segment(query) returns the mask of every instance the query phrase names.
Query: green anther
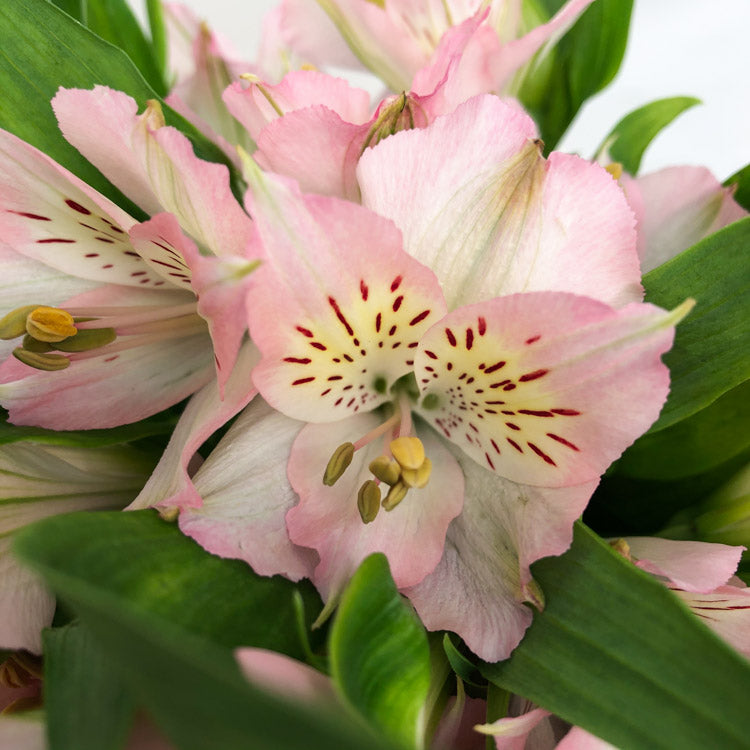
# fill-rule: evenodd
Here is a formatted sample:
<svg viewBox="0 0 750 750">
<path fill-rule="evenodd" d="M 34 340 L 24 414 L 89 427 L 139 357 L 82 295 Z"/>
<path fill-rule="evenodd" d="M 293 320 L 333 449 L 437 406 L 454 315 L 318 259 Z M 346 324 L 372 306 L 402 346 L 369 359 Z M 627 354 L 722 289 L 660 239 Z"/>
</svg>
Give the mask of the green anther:
<svg viewBox="0 0 750 750">
<path fill-rule="evenodd" d="M 372 480 L 366 480 L 358 492 L 357 506 L 362 520 L 365 525 L 375 520 L 380 509 L 381 492 L 376 482 Z"/>
<path fill-rule="evenodd" d="M 29 366 L 39 370 L 48 371 L 54 371 L 66 369 L 70 365 L 70 361 L 63 355 L 31 352 L 19 347 L 11 352 L 18 360 Z"/>
<path fill-rule="evenodd" d="M 54 348 L 60 351 L 67 352 L 81 352 L 88 351 L 99 348 L 113 342 L 116 338 L 116 334 L 114 328 L 101 328 L 97 329 L 87 329 L 81 330 L 74 336 L 55 343 Z"/>
<path fill-rule="evenodd" d="M 393 510 L 405 497 L 409 488 L 402 482 L 400 481 L 393 485 L 382 502 L 382 507 L 387 511 Z"/>
<path fill-rule="evenodd" d="M 341 445 L 335 450 L 328 463 L 324 473 L 323 482 L 326 486 L 333 486 L 343 474 L 350 464 L 354 454 L 354 445 L 349 442 Z"/>
<path fill-rule="evenodd" d="M 422 408 L 427 410 L 431 410 L 437 408 L 440 403 L 440 399 L 438 395 L 434 393 L 428 393 L 424 398 L 422 402 Z"/>
<path fill-rule="evenodd" d="M 22 341 L 22 348 L 29 352 L 42 353 L 46 353 L 54 350 L 56 348 L 47 342 L 39 341 L 28 334 L 26 334 Z"/>
<path fill-rule="evenodd" d="M 401 472 L 401 468 L 397 461 L 384 455 L 375 458 L 369 465 L 370 472 L 378 479 L 388 485 L 391 486 L 397 483 L 400 477 Z"/>
<path fill-rule="evenodd" d="M 28 305 L 14 309 L 3 317 L 0 321 L 0 339 L 7 340 L 15 338 L 26 333 L 26 321 L 29 314 L 41 306 L 39 305 Z"/>
</svg>

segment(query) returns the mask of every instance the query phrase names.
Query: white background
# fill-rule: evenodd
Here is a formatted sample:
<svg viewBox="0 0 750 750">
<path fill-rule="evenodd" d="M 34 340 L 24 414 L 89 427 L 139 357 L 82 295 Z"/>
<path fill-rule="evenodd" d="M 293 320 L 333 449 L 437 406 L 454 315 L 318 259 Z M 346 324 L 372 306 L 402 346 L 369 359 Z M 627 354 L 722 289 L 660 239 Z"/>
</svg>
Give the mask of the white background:
<svg viewBox="0 0 750 750">
<path fill-rule="evenodd" d="M 628 49 L 623 65 L 614 83 L 587 103 L 559 147 L 590 156 L 602 138 L 623 115 L 647 102 L 667 96 L 687 95 L 699 97 L 704 104 L 687 111 L 653 142 L 642 163 L 642 173 L 672 164 L 706 164 L 722 180 L 750 161 L 750 88 L 747 83 L 750 72 L 750 0 L 636 0 Z M 253 61 L 260 36 L 260 21 L 267 10 L 276 4 L 275 0 L 183 0 L 185 4 L 232 40 L 246 59 Z"/>
</svg>

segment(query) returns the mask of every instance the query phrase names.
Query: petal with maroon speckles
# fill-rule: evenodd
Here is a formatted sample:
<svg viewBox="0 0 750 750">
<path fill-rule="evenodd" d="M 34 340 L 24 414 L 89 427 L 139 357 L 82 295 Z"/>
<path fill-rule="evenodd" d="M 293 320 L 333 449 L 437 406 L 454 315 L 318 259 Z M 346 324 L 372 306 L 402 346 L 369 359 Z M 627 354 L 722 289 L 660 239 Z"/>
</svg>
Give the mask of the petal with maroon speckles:
<svg viewBox="0 0 750 750">
<path fill-rule="evenodd" d="M 320 196 L 303 196 L 292 183 L 276 176 L 260 174 L 253 166 L 247 175 L 252 187 L 246 198 L 268 258 L 253 275 L 248 305 L 250 335 L 264 355 L 252 378 L 264 398 L 276 408 L 294 418 L 316 422 L 337 421 L 351 414 L 372 409 L 391 398 L 388 390 L 395 381 L 412 370 L 414 352 L 422 333 L 446 311 L 435 275 L 401 250 L 399 232 L 391 223 L 355 204 Z"/>
<path fill-rule="evenodd" d="M 596 480 L 620 453 L 654 422 L 667 396 L 669 375 L 659 356 L 670 348 L 679 313 L 668 313 L 648 304 L 634 303 L 617 311 L 595 300 L 564 293 L 542 292 L 507 296 L 456 310 L 430 329 L 420 342 L 414 368 L 422 396 L 421 415 L 484 467 L 514 481 L 537 486 L 560 487 Z"/>
</svg>

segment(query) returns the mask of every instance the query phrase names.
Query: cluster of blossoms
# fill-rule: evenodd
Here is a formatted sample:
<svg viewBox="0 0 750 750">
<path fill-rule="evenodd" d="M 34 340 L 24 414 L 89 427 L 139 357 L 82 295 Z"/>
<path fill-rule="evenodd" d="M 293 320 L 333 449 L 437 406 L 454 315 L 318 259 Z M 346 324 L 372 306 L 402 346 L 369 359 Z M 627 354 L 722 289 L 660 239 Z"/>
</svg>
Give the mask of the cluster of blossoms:
<svg viewBox="0 0 750 750">
<path fill-rule="evenodd" d="M 593 1 L 570 0 L 549 22 L 525 29 L 518 2 L 359 0 L 287 0 L 269 17 L 259 61 L 247 64 L 183 7 L 168 7 L 176 84 L 166 102 L 212 139 L 244 176 L 243 191 L 233 191 L 227 166 L 198 159 L 187 137 L 167 123 L 157 100 L 141 111 L 129 95 L 104 87 L 59 90 L 52 103 L 63 136 L 134 204 L 136 218 L 45 155 L 8 132 L 0 132 L 0 256 L 5 268 L 0 314 L 0 400 L 12 423 L 61 430 L 115 427 L 149 417 L 190 397 L 169 444 L 153 473 L 124 450 L 15 446 L 2 448 L 0 463 L 15 467 L 15 483 L 0 494 L 3 529 L 0 646 L 40 652 L 39 630 L 51 621 L 54 603 L 37 581 L 6 554 L 8 534 L 33 519 L 70 510 L 108 507 L 157 508 L 212 554 L 244 560 L 260 575 L 312 580 L 330 614 L 357 566 L 372 552 L 385 552 L 395 582 L 429 630 L 452 630 L 483 660 L 507 659 L 545 599 L 529 565 L 569 548 L 573 528 L 606 470 L 657 418 L 669 391 L 669 372 L 661 360 L 692 300 L 668 312 L 643 301 L 641 274 L 746 213 L 705 169 L 677 168 L 639 178 L 564 152 L 545 156 L 534 123 L 512 96 L 545 52 Z M 616 544 L 625 556 L 675 589 L 699 613 L 719 601 L 710 624 L 736 647 L 749 652 L 747 589 L 733 575 L 742 548 L 632 538 Z M 328 65 L 366 65 L 392 91 L 372 108 L 369 94 L 317 69 Z M 519 716 L 482 729 L 513 748 L 547 714 L 519 707 Z M 239 655 L 251 680 L 272 681 L 278 655 L 249 652 Z M 201 466 L 194 458 L 204 441 L 235 416 L 234 422 Z M 326 677 L 289 670 L 320 697 Z M 45 501 L 49 481 L 67 488 L 60 501 Z M 40 497 L 19 513 L 12 498 Z"/>
</svg>

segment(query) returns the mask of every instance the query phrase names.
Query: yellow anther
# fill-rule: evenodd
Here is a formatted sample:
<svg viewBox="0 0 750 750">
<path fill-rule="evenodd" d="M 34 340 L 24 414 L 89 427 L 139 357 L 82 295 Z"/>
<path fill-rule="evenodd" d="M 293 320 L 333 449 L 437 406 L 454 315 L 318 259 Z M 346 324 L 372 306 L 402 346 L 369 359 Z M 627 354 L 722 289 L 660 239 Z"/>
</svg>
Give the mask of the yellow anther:
<svg viewBox="0 0 750 750">
<path fill-rule="evenodd" d="M 357 505 L 363 523 L 367 524 L 375 520 L 379 511 L 381 498 L 381 492 L 376 482 L 372 480 L 366 480 L 358 492 Z"/>
<path fill-rule="evenodd" d="M 632 561 L 630 546 L 626 540 L 622 538 L 618 538 L 610 541 L 609 544 L 612 549 L 629 561 Z"/>
<path fill-rule="evenodd" d="M 51 343 L 55 343 L 77 334 L 77 330 L 74 324 L 74 319 L 67 311 L 56 308 L 41 306 L 31 311 L 28 315 L 26 321 L 26 330 L 30 336 L 40 341 Z"/>
<path fill-rule="evenodd" d="M 167 507 L 165 508 L 157 508 L 158 513 L 163 520 L 169 523 L 176 522 L 179 516 L 180 509 L 177 507 Z"/>
<path fill-rule="evenodd" d="M 113 342 L 116 338 L 116 334 L 114 328 L 100 328 L 98 329 L 89 329 L 79 330 L 75 336 L 56 343 L 54 348 L 60 351 L 67 352 L 79 352 L 88 351 L 99 348 Z"/>
<path fill-rule="evenodd" d="M 300 65 L 300 70 L 309 71 L 317 71 L 318 69 L 314 64 L 310 63 L 304 63 Z"/>
<path fill-rule="evenodd" d="M 15 338 L 26 333 L 26 323 L 28 315 L 41 306 L 37 305 L 27 305 L 15 309 L 5 315 L 0 321 L 0 339 L 7 340 Z"/>
<path fill-rule="evenodd" d="M 370 463 L 369 468 L 370 472 L 379 480 L 391 486 L 397 483 L 401 475 L 401 468 L 397 461 L 386 456 L 382 455 L 376 458 Z"/>
<path fill-rule="evenodd" d="M 382 502 L 382 507 L 387 511 L 393 510 L 405 497 L 408 491 L 408 486 L 401 481 L 400 481 L 391 487 Z"/>
<path fill-rule="evenodd" d="M 425 451 L 422 442 L 416 437 L 411 437 L 403 436 L 391 441 L 389 448 L 395 459 L 405 469 L 419 469 L 425 460 Z"/>
<path fill-rule="evenodd" d="M 333 486 L 343 474 L 350 464 L 354 454 L 354 445 L 349 442 L 341 445 L 335 450 L 328 463 L 324 472 L 323 483 L 328 486 Z"/>
<path fill-rule="evenodd" d="M 619 180 L 623 173 L 623 165 L 618 162 L 612 162 L 604 167 L 605 169 L 615 180 Z"/>
<path fill-rule="evenodd" d="M 165 126 L 166 122 L 160 102 L 154 99 L 149 99 L 147 102 L 147 106 L 144 112 L 144 120 L 150 130 L 156 130 Z"/>
<path fill-rule="evenodd" d="M 31 352 L 19 347 L 13 350 L 13 355 L 20 361 L 33 368 L 45 371 L 54 371 L 66 369 L 70 365 L 70 361 L 63 355 Z"/>
<path fill-rule="evenodd" d="M 432 464 L 429 458 L 425 458 L 423 464 L 417 469 L 403 469 L 401 473 L 401 479 L 406 485 L 412 488 L 422 488 L 428 483 L 431 473 Z"/>
</svg>

